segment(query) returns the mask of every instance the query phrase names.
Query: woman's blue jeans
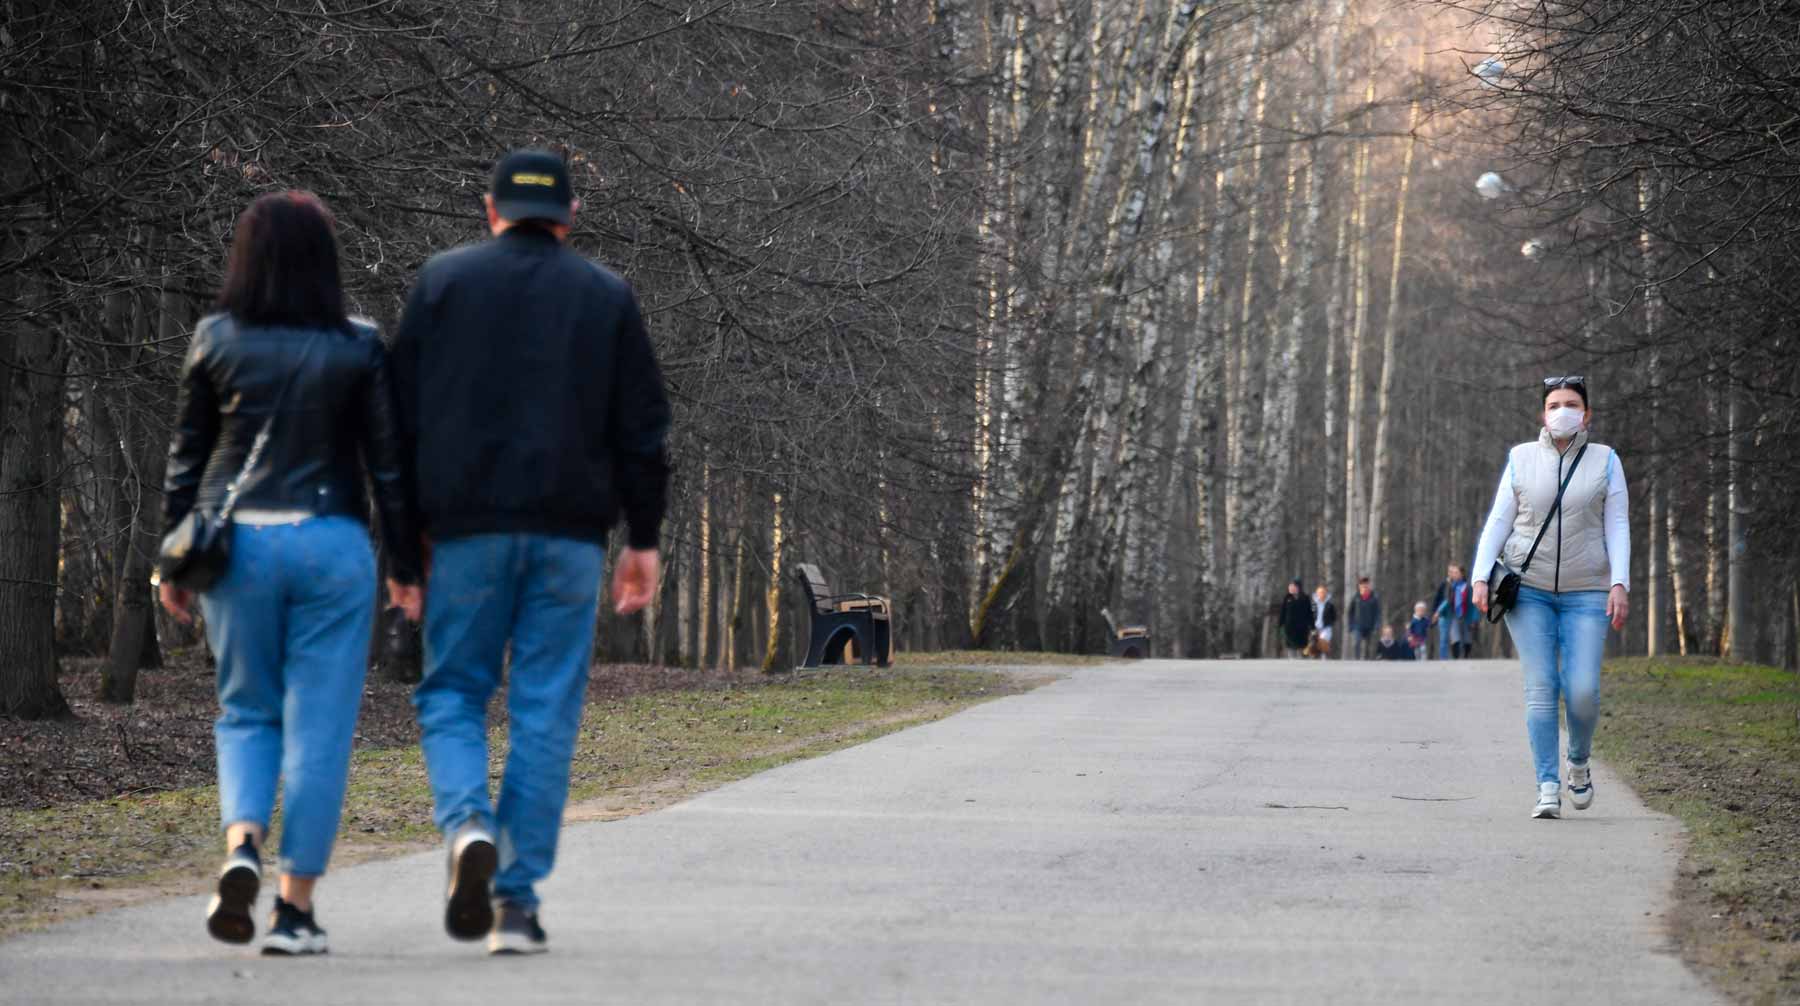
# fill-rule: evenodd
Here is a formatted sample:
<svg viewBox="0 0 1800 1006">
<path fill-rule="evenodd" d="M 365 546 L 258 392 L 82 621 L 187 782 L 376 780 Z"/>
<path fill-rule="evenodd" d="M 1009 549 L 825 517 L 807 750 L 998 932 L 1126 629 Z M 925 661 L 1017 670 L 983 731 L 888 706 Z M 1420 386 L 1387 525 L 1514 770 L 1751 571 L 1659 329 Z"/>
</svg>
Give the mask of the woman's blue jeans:
<svg viewBox="0 0 1800 1006">
<path fill-rule="evenodd" d="M 1600 670 L 1609 623 L 1606 611 L 1607 591 L 1586 591 L 1557 593 L 1521 586 L 1517 603 L 1505 618 L 1523 667 L 1527 729 L 1538 782 L 1560 782 L 1558 699 L 1562 700 L 1568 723 L 1568 758 L 1572 763 L 1585 764 L 1590 756 L 1592 739 L 1599 715 Z"/>
<path fill-rule="evenodd" d="M 436 825 L 447 834 L 471 820 L 495 829 L 500 857 L 493 894 L 528 911 L 538 908 L 535 886 L 553 867 L 569 784 L 570 767 L 584 708 L 604 559 L 600 544 L 540 534 L 511 533 L 458 537 L 434 543 L 424 631 L 425 672 L 414 698 L 422 733 L 421 744 L 434 796 Z M 486 708 L 506 670 L 509 749 L 496 803 L 491 796 Z"/>
<path fill-rule="evenodd" d="M 320 876 L 326 869 L 341 817 L 354 732 L 364 683 L 374 611 L 376 570 L 366 527 L 352 518 L 321 516 L 290 524 L 261 526 L 239 524 L 233 528 L 231 561 L 225 576 L 200 596 L 207 636 L 216 660 L 220 711 L 215 730 L 222 826 L 248 822 L 268 829 L 280 783 L 284 809 L 279 860 L 280 872 L 299 877 Z"/>
</svg>

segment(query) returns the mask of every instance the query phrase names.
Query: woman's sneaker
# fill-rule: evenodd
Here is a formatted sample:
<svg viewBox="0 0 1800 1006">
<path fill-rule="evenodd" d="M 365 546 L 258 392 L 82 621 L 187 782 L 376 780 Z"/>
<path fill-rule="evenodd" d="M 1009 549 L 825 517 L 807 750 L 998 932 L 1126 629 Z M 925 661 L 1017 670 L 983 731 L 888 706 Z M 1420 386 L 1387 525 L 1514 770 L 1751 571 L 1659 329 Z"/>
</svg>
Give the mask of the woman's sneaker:
<svg viewBox="0 0 1800 1006">
<path fill-rule="evenodd" d="M 497 910 L 497 919 L 488 941 L 488 953 L 497 955 L 542 953 L 547 951 L 547 937 L 537 920 L 537 913 L 502 901 Z"/>
<path fill-rule="evenodd" d="M 255 930 L 252 914 L 260 886 L 261 868 L 259 851 L 252 840 L 246 837 L 239 847 L 230 854 L 219 872 L 216 893 L 209 903 L 207 914 L 207 928 L 210 935 L 223 942 L 242 944 L 248 943 L 254 938 Z"/>
<path fill-rule="evenodd" d="M 1556 782 L 1541 782 L 1539 788 L 1539 794 L 1537 802 L 1532 814 L 1532 818 L 1547 819 L 1555 819 L 1560 817 L 1561 802 L 1560 795 L 1560 784 Z"/>
<path fill-rule="evenodd" d="M 470 822 L 463 825 L 454 832 L 449 842 L 448 871 L 449 875 L 445 919 L 446 930 L 454 939 L 468 941 L 479 939 L 493 930 L 495 916 L 491 898 L 490 886 L 498 864 L 497 848 L 490 833 L 481 825 Z"/>
<path fill-rule="evenodd" d="M 310 910 L 304 911 L 278 897 L 271 918 L 271 926 L 263 941 L 262 954 L 270 956 L 296 956 L 328 953 L 327 935 L 316 923 Z"/>
<path fill-rule="evenodd" d="M 1585 763 L 1578 764 L 1571 762 L 1569 766 L 1569 786 L 1572 806 L 1576 810 L 1586 810 L 1592 805 L 1595 794 L 1589 765 Z"/>
</svg>

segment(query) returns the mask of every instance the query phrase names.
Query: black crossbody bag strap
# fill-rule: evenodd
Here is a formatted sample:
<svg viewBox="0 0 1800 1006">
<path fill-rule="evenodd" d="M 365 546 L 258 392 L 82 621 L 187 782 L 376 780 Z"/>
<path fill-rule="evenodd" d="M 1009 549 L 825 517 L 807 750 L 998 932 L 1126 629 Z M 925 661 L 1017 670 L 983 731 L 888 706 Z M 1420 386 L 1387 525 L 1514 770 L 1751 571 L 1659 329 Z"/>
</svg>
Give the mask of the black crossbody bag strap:
<svg viewBox="0 0 1800 1006">
<path fill-rule="evenodd" d="M 1551 509 L 1547 515 L 1519 572 L 1521 578 L 1527 570 L 1550 524 L 1554 519 L 1560 507 L 1564 494 L 1581 462 L 1588 445 L 1583 443 L 1560 486 Z"/>
</svg>

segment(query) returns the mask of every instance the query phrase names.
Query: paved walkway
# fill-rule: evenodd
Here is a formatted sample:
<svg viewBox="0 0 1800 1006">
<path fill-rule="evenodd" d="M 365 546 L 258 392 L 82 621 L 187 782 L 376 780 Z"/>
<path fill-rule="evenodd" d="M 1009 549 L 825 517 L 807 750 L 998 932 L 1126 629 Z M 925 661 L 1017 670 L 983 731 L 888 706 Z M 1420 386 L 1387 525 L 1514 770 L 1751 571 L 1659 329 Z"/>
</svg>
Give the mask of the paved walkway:
<svg viewBox="0 0 1800 1006">
<path fill-rule="evenodd" d="M 1676 866 L 1677 826 L 1647 810 L 1602 767 L 1595 809 L 1553 823 L 1528 820 L 1533 795 L 1514 664 L 1147 663 L 1080 670 L 1053 685 L 820 759 L 789 765 L 651 815 L 570 829 L 543 911 L 554 952 L 541 958 L 494 959 L 442 937 L 437 900 L 443 860 L 436 853 L 350 869 L 327 878 L 320 913 L 335 946 L 329 960 L 267 960 L 206 940 L 200 897 L 147 904 L 0 944 L 0 1003 L 718 1003 L 1537 1003 L 1564 999 L 1643 1004 L 1717 1001 L 1670 952 L 1660 922 Z"/>
</svg>

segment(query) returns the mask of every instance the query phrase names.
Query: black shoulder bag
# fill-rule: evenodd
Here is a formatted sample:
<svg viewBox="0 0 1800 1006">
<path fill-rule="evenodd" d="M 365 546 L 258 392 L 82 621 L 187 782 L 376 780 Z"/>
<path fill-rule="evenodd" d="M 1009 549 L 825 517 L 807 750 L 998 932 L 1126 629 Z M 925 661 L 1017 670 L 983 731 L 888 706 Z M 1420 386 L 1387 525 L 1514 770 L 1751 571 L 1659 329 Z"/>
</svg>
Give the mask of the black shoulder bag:
<svg viewBox="0 0 1800 1006">
<path fill-rule="evenodd" d="M 1553 505 L 1546 517 L 1520 569 L 1515 572 L 1506 565 L 1503 557 L 1497 560 L 1489 577 L 1491 588 L 1487 618 L 1490 623 L 1496 623 L 1516 604 L 1522 580 L 1550 523 L 1557 515 L 1564 494 L 1582 460 L 1588 446 L 1585 442 L 1577 453 L 1557 492 Z"/>
<path fill-rule="evenodd" d="M 243 479 L 254 469 L 266 447 L 274 421 L 300 368 L 298 361 L 284 384 L 268 416 L 255 438 L 237 475 L 228 485 L 226 494 L 217 512 L 209 512 L 196 504 L 164 537 L 160 545 L 158 566 L 160 578 L 185 590 L 204 591 L 224 575 L 230 564 L 232 528 L 231 518 Z M 301 355 L 303 362 L 317 337 L 316 333 L 308 342 Z"/>
</svg>

